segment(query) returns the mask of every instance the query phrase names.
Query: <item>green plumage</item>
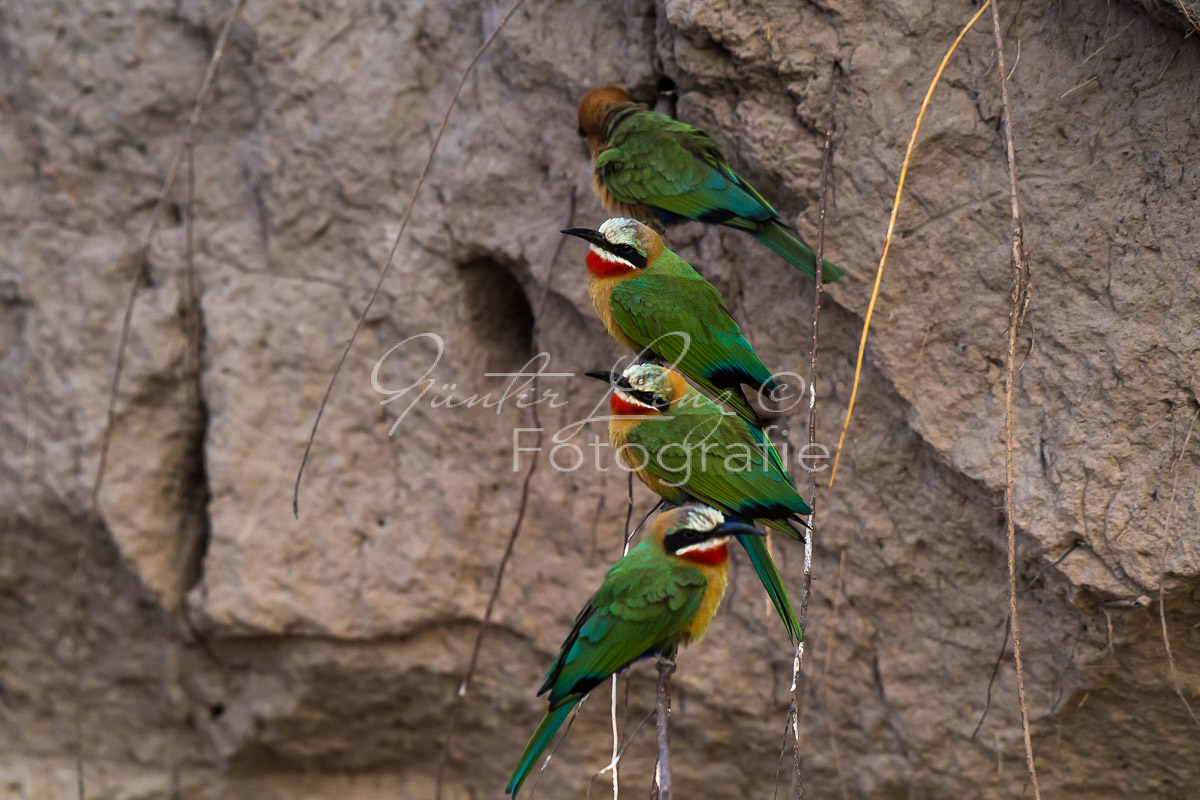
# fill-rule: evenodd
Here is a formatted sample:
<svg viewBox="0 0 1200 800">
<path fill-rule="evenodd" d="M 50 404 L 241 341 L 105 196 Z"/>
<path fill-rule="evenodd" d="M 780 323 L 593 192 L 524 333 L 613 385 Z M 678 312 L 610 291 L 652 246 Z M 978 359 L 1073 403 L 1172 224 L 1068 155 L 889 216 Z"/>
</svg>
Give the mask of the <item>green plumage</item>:
<svg viewBox="0 0 1200 800">
<path fill-rule="evenodd" d="M 580 612 L 538 694 L 549 693 L 550 708 L 523 751 L 505 791 L 515 795 L 563 722 L 587 692 L 640 657 L 673 651 L 699 609 L 708 582 L 703 573 L 670 559 L 652 539 L 646 538 L 609 569 L 601 587 Z"/>
<path fill-rule="evenodd" d="M 606 146 L 595 158 L 595 170 L 613 198 L 632 207 L 651 206 L 661 222 L 671 222 L 680 217 L 744 230 L 815 280 L 815 253 L 779 223 L 777 212 L 757 191 L 737 175 L 725 159 L 718 145 L 702 130 L 651 111 L 637 103 L 615 108 L 606 119 L 604 138 Z M 828 261 L 823 261 L 823 281 L 832 282 L 844 272 Z"/>
<path fill-rule="evenodd" d="M 651 418 L 633 427 L 628 434 L 628 442 L 645 448 L 649 455 L 646 469 L 661 480 L 678 485 L 675 496 L 665 498 L 672 502 L 683 502 L 690 497 L 730 514 L 758 521 L 793 538 L 800 538 L 787 519 L 809 514 L 811 509 L 795 488 L 775 448 L 760 429 L 726 413 L 714 402 L 692 390 L 663 416 Z"/>
<path fill-rule="evenodd" d="M 696 499 L 733 516 L 754 520 L 796 539 L 800 536 L 787 520 L 810 513 L 810 507 L 796 491 L 777 451 L 759 428 L 724 412 L 718 405 L 693 390 L 662 416 L 654 417 L 631 428 L 627 442 L 646 448 L 646 469 L 661 480 L 675 486 L 659 493 L 669 502 L 681 503 Z M 791 637 L 802 635 L 781 577 L 762 539 L 750 536 L 738 537 Z"/>
<path fill-rule="evenodd" d="M 683 374 L 713 396 L 724 393 L 726 401 L 746 421 L 758 425 L 757 415 L 741 393 L 740 384 L 746 384 L 769 391 L 777 388 L 770 371 L 758 357 L 730 315 L 723 299 L 715 288 L 679 256 L 664 247 L 659 256 L 635 277 L 618 284 L 611 292 L 610 302 L 613 319 L 623 332 L 639 346 L 670 362 Z"/>
</svg>

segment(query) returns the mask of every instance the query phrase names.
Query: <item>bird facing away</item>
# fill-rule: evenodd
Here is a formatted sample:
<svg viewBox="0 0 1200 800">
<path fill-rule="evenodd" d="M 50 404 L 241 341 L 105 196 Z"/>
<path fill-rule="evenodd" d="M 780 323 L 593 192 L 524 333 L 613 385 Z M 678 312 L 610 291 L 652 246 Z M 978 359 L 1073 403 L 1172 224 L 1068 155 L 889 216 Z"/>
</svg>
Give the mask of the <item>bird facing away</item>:
<svg viewBox="0 0 1200 800">
<path fill-rule="evenodd" d="M 586 137 L 594 167 L 594 188 L 608 211 L 644 221 L 655 219 L 664 224 L 690 219 L 745 231 L 815 280 L 815 256 L 812 250 L 784 227 L 773 207 L 729 166 L 718 144 L 703 130 L 654 112 L 617 87 L 609 86 L 593 90 L 579 103 L 578 116 L 580 130 Z M 844 271 L 825 260 L 822 275 L 824 282 L 835 281 Z"/>
<path fill-rule="evenodd" d="M 727 520 L 718 510 L 700 505 L 684 505 L 662 513 L 652 523 L 650 534 L 609 569 L 602 585 L 579 613 L 538 693 L 549 693 L 549 708 L 525 748 L 505 790 L 514 796 L 568 715 L 589 691 L 636 660 L 657 655 L 672 657 L 678 646 L 689 644 L 702 638 L 719 605 L 726 588 L 728 571 L 728 542 L 732 535 L 761 538 L 763 534 L 745 523 Z"/>
<path fill-rule="evenodd" d="M 721 396 L 742 418 L 758 426 L 758 417 L 743 395 L 740 386 L 745 383 L 761 391 L 773 391 L 779 387 L 743 335 L 718 291 L 683 259 L 666 247 L 659 235 L 649 227 L 632 219 L 612 218 L 601 225 L 599 231 L 578 228 L 561 231 L 591 243 L 586 257 L 589 293 L 600 318 L 614 339 L 640 354 L 649 354 L 668 362 L 712 396 Z"/>
<path fill-rule="evenodd" d="M 729 413 L 688 385 L 679 373 L 651 363 L 631 365 L 624 373 L 590 372 L 585 374 L 611 383 L 609 441 L 624 464 L 649 488 L 671 504 L 698 501 L 721 510 L 727 517 L 757 521 L 794 539 L 802 538 L 788 520 L 803 523 L 801 516 L 811 513 L 810 507 L 796 491 L 782 461 L 769 439 L 759 428 Z M 802 636 L 781 577 L 763 539 L 738 536 L 791 638 Z"/>
</svg>

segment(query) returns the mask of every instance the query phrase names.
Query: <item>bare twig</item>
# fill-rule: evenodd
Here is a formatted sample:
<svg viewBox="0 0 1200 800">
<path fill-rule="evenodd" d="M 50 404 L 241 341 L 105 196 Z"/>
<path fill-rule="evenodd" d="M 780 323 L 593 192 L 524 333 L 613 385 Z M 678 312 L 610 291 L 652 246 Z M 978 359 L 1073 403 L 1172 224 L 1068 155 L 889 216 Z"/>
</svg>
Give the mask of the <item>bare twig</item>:
<svg viewBox="0 0 1200 800">
<path fill-rule="evenodd" d="M 901 199 L 906 175 L 920 125 L 933 93 L 944 70 L 961 40 L 982 15 L 991 3 L 987 0 L 960 32 L 948 50 L 937 70 L 922 102 L 907 148 L 903 162 L 887 230 L 884 245 L 871 296 L 865 316 L 859 347 L 851 395 L 834 459 L 829 485 L 833 485 L 856 397 L 870 324 L 877 300 L 885 263 L 890 246 Z"/>
<path fill-rule="evenodd" d="M 633 743 L 637 735 L 649 720 L 655 713 L 655 709 L 651 708 L 634 729 L 628 736 L 623 736 L 621 746 L 618 753 L 617 760 L 619 761 L 623 754 Z M 588 782 L 586 790 L 586 797 L 590 800 L 591 794 L 591 787 L 596 778 L 608 769 L 607 765 L 606 767 L 593 773 Z M 626 683 L 626 703 L 628 700 L 628 680 Z"/>
<path fill-rule="evenodd" d="M 1171 527 L 1180 465 L 1193 433 L 1200 411 L 1193 416 L 1174 467 L 1172 486 L 1165 529 L 1164 543 L 1159 570 L 1159 612 L 1164 648 L 1167 656 L 1169 676 L 1173 688 L 1192 720 L 1200 727 L 1200 721 L 1183 693 L 1178 677 L 1175 662 L 1171 648 L 1165 614 L 1165 585 L 1164 574 L 1166 558 L 1171 540 Z"/>
<path fill-rule="evenodd" d="M 613 796 L 614 800 L 619 800 L 619 777 L 618 770 L 621 751 L 621 745 L 617 720 L 617 694 L 618 674 L 614 673 L 611 678 L 611 721 L 613 741 L 612 757 L 609 764 L 604 768 L 598 774 L 611 770 L 612 778 Z M 628 554 L 629 547 L 634 531 L 630 529 L 633 509 L 633 472 L 629 470 L 627 488 L 627 510 L 624 524 L 622 558 Z"/>
<path fill-rule="evenodd" d="M 992 691 L 1007 647 L 1010 624 L 1010 618 L 1007 614 L 1003 623 L 1003 639 L 997 656 L 991 671 L 985 695 L 985 704 L 979 720 L 970 738 L 974 741 L 984 722 L 990 710 Z M 1044 565 L 1031 577 L 1027 580 L 1021 591 L 1023 593 L 1029 591 L 1037 580 L 1048 570 L 1056 567 L 1080 545 L 1072 544 L 1066 551 L 1055 560 Z"/>
<path fill-rule="evenodd" d="M 1065 97 L 1097 80 L 1099 75 L 1095 75 L 1090 78 L 1066 91 L 1060 96 L 1060 100 L 1065 99 Z"/>
<path fill-rule="evenodd" d="M 1019 205 L 1012 127 L 1012 117 L 997 0 L 990 1 L 1003 112 L 1003 127 L 1008 169 L 1012 224 L 1011 282 L 1005 387 L 1005 499 L 1007 523 L 1007 549 L 1010 623 L 1027 768 L 1035 800 L 1041 799 L 1032 744 L 1020 644 L 1019 620 L 1016 601 L 1017 595 L 1015 557 L 1015 502 L 1013 456 L 1014 424 L 1014 388 L 1016 361 L 1016 339 L 1028 298 L 1030 268 L 1026 251 Z"/>
<path fill-rule="evenodd" d="M 813 540 L 815 534 L 816 472 L 810 469 L 808 483 L 810 512 L 805 533 L 803 570 L 798 614 L 799 635 L 793 665 L 790 714 L 792 722 L 793 764 L 797 785 L 802 787 L 799 723 L 800 700 L 799 677 L 802 667 L 808 608 L 811 591 L 811 572 Z M 828 187 L 831 175 L 839 67 L 835 63 L 831 77 L 827 121 L 819 186 L 818 219 L 815 246 L 815 262 L 818 266 L 823 263 Z M 815 277 L 811 315 L 811 350 L 810 354 L 808 440 L 810 446 L 815 445 L 817 424 L 816 393 L 819 317 L 823 286 L 821 271 L 817 269 Z"/>
<path fill-rule="evenodd" d="M 562 732 L 545 756 L 529 793 L 529 800 L 534 800 L 543 775 L 553 757 L 568 735 L 589 695 L 585 695 L 574 708 Z"/>
<path fill-rule="evenodd" d="M 477 630 L 467 668 L 457 693 L 457 699 L 447 724 L 435 775 L 434 798 L 440 800 L 444 771 L 448 758 L 450 745 L 475 672 L 485 632 L 491 620 L 502 585 L 505 572 L 523 525 L 532 479 L 539 461 L 535 458 L 531 461 L 523 479 L 515 520 L 499 565 L 488 603 Z M 565 237 L 560 239 L 552 256 L 534 318 L 531 334 L 531 348 L 535 354 L 540 351 L 540 326 L 557 262 L 566 241 Z M 529 406 L 535 432 L 534 451 L 540 451 L 543 435 L 536 402 L 531 402 Z M 571 227 L 575 217 L 576 197 L 573 189 L 568 204 L 567 221 L 563 227 Z M 539 390 L 539 375 L 535 373 L 531 385 L 531 396 L 536 400 Z"/>
<path fill-rule="evenodd" d="M 841 793 L 843 800 L 850 800 L 839 749 L 835 738 L 832 717 L 833 696 L 829 684 L 829 676 L 836 639 L 836 633 L 841 602 L 845 561 L 845 549 L 840 553 L 838 573 L 835 581 L 833 605 L 830 625 L 827 637 L 822 669 L 821 688 L 830 747 L 833 755 Z"/>
<path fill-rule="evenodd" d="M 671 675 L 675 669 L 673 654 L 668 656 L 660 656 L 657 661 L 658 677 L 655 706 L 658 747 L 654 779 L 651 795 L 654 800 L 671 800 L 672 796 L 668 731 L 668 725 L 670 710 L 670 693 Z"/>
<path fill-rule="evenodd" d="M 295 480 L 293 495 L 293 514 L 298 519 L 298 509 L 300 484 L 323 413 L 344 363 L 393 265 L 396 253 L 411 217 L 413 209 L 430 170 L 451 114 L 467 79 L 482 56 L 525 0 L 516 0 L 494 30 L 479 47 L 461 75 L 431 144 L 430 151 L 401 220 L 400 226 L 392 245 L 386 262 L 370 295 L 335 366 L 313 422 L 312 426 Z"/>
<path fill-rule="evenodd" d="M 175 184 L 184 152 L 191 152 L 196 131 L 218 68 L 224 56 L 232 30 L 243 10 L 247 0 L 237 0 L 219 35 L 196 98 L 183 141 L 170 162 L 165 179 L 158 195 L 147 230 L 134 262 L 133 280 L 125 308 L 117 349 L 98 461 L 90 498 L 88 519 L 78 551 L 70 586 L 71 652 L 75 667 L 74 700 L 75 753 L 77 793 L 80 800 L 86 797 L 83 769 L 82 648 L 82 591 L 89 554 L 90 534 L 99 524 L 99 498 L 104 479 L 115 419 L 115 412 L 131 329 L 132 317 L 140 291 L 145 280 L 150 248 Z"/>
<path fill-rule="evenodd" d="M 992 695 L 992 690 L 1006 651 L 1010 629 L 1010 616 L 1006 616 L 1004 623 L 1004 637 L 990 674 L 985 695 L 985 704 L 979 720 L 970 737 L 974 741 L 982 726 L 990 710 Z"/>
</svg>

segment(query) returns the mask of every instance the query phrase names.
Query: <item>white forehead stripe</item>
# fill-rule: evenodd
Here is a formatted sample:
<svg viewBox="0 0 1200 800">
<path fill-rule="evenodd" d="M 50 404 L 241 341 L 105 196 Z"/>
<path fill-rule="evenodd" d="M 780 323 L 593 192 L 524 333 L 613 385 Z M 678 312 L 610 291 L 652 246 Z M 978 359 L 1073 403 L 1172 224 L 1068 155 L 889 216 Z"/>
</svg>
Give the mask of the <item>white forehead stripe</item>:
<svg viewBox="0 0 1200 800">
<path fill-rule="evenodd" d="M 657 365 L 648 363 L 641 363 L 632 365 L 625 370 L 623 375 L 630 383 L 634 388 L 642 388 L 647 386 L 653 382 L 663 372 L 663 368 Z"/>
<path fill-rule="evenodd" d="M 639 223 L 632 219 L 626 218 L 610 218 L 600 226 L 599 231 L 609 242 L 616 244 L 636 244 L 639 236 Z"/>
<path fill-rule="evenodd" d="M 710 531 L 724 522 L 724 515 L 717 510 L 707 506 L 701 507 L 690 507 L 685 517 L 685 526 L 694 530 L 705 531 Z"/>
</svg>

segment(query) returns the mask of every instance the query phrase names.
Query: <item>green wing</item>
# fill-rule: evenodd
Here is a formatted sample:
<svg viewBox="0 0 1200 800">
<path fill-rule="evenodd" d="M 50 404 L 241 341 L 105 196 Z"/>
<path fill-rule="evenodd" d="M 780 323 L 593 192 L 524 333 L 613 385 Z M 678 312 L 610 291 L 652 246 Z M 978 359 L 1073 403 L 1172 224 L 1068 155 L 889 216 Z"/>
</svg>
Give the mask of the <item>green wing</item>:
<svg viewBox="0 0 1200 800">
<path fill-rule="evenodd" d="M 671 645 L 693 619 L 699 608 L 707 583 L 702 573 L 697 570 L 666 563 L 652 551 L 652 542 L 645 541 L 611 567 L 602 586 L 579 615 L 539 693 L 549 691 L 552 706 L 570 697 L 583 694 L 632 662 L 658 648 Z"/>
<path fill-rule="evenodd" d="M 681 486 L 687 493 L 704 502 L 751 519 L 776 520 L 810 513 L 810 507 L 797 492 L 775 448 L 760 430 L 731 415 L 722 415 L 717 405 L 694 393 L 671 409 L 670 415 L 646 420 L 632 429 L 628 437 L 630 442 L 645 447 L 650 457 L 646 468 L 663 481 Z M 795 532 L 780 524 L 771 526 L 795 537 Z"/>
<path fill-rule="evenodd" d="M 758 357 L 729 313 L 718 291 L 689 266 L 692 276 L 652 274 L 623 282 L 612 290 L 611 307 L 614 319 L 623 331 L 640 346 L 650 348 L 654 353 L 676 365 L 681 372 L 711 394 L 743 384 L 771 389 L 775 386 L 770 371 Z M 746 408 L 749 417 L 738 407 L 739 414 L 756 424 L 757 420 L 752 409 Z"/>
<path fill-rule="evenodd" d="M 597 157 L 595 167 L 611 194 L 620 201 L 631 204 L 650 204 L 680 216 L 757 231 L 760 223 L 775 217 L 776 213 L 767 201 L 735 173 L 725 160 L 718 145 L 702 130 L 648 110 L 629 115 L 611 134 L 610 146 Z"/>
</svg>

